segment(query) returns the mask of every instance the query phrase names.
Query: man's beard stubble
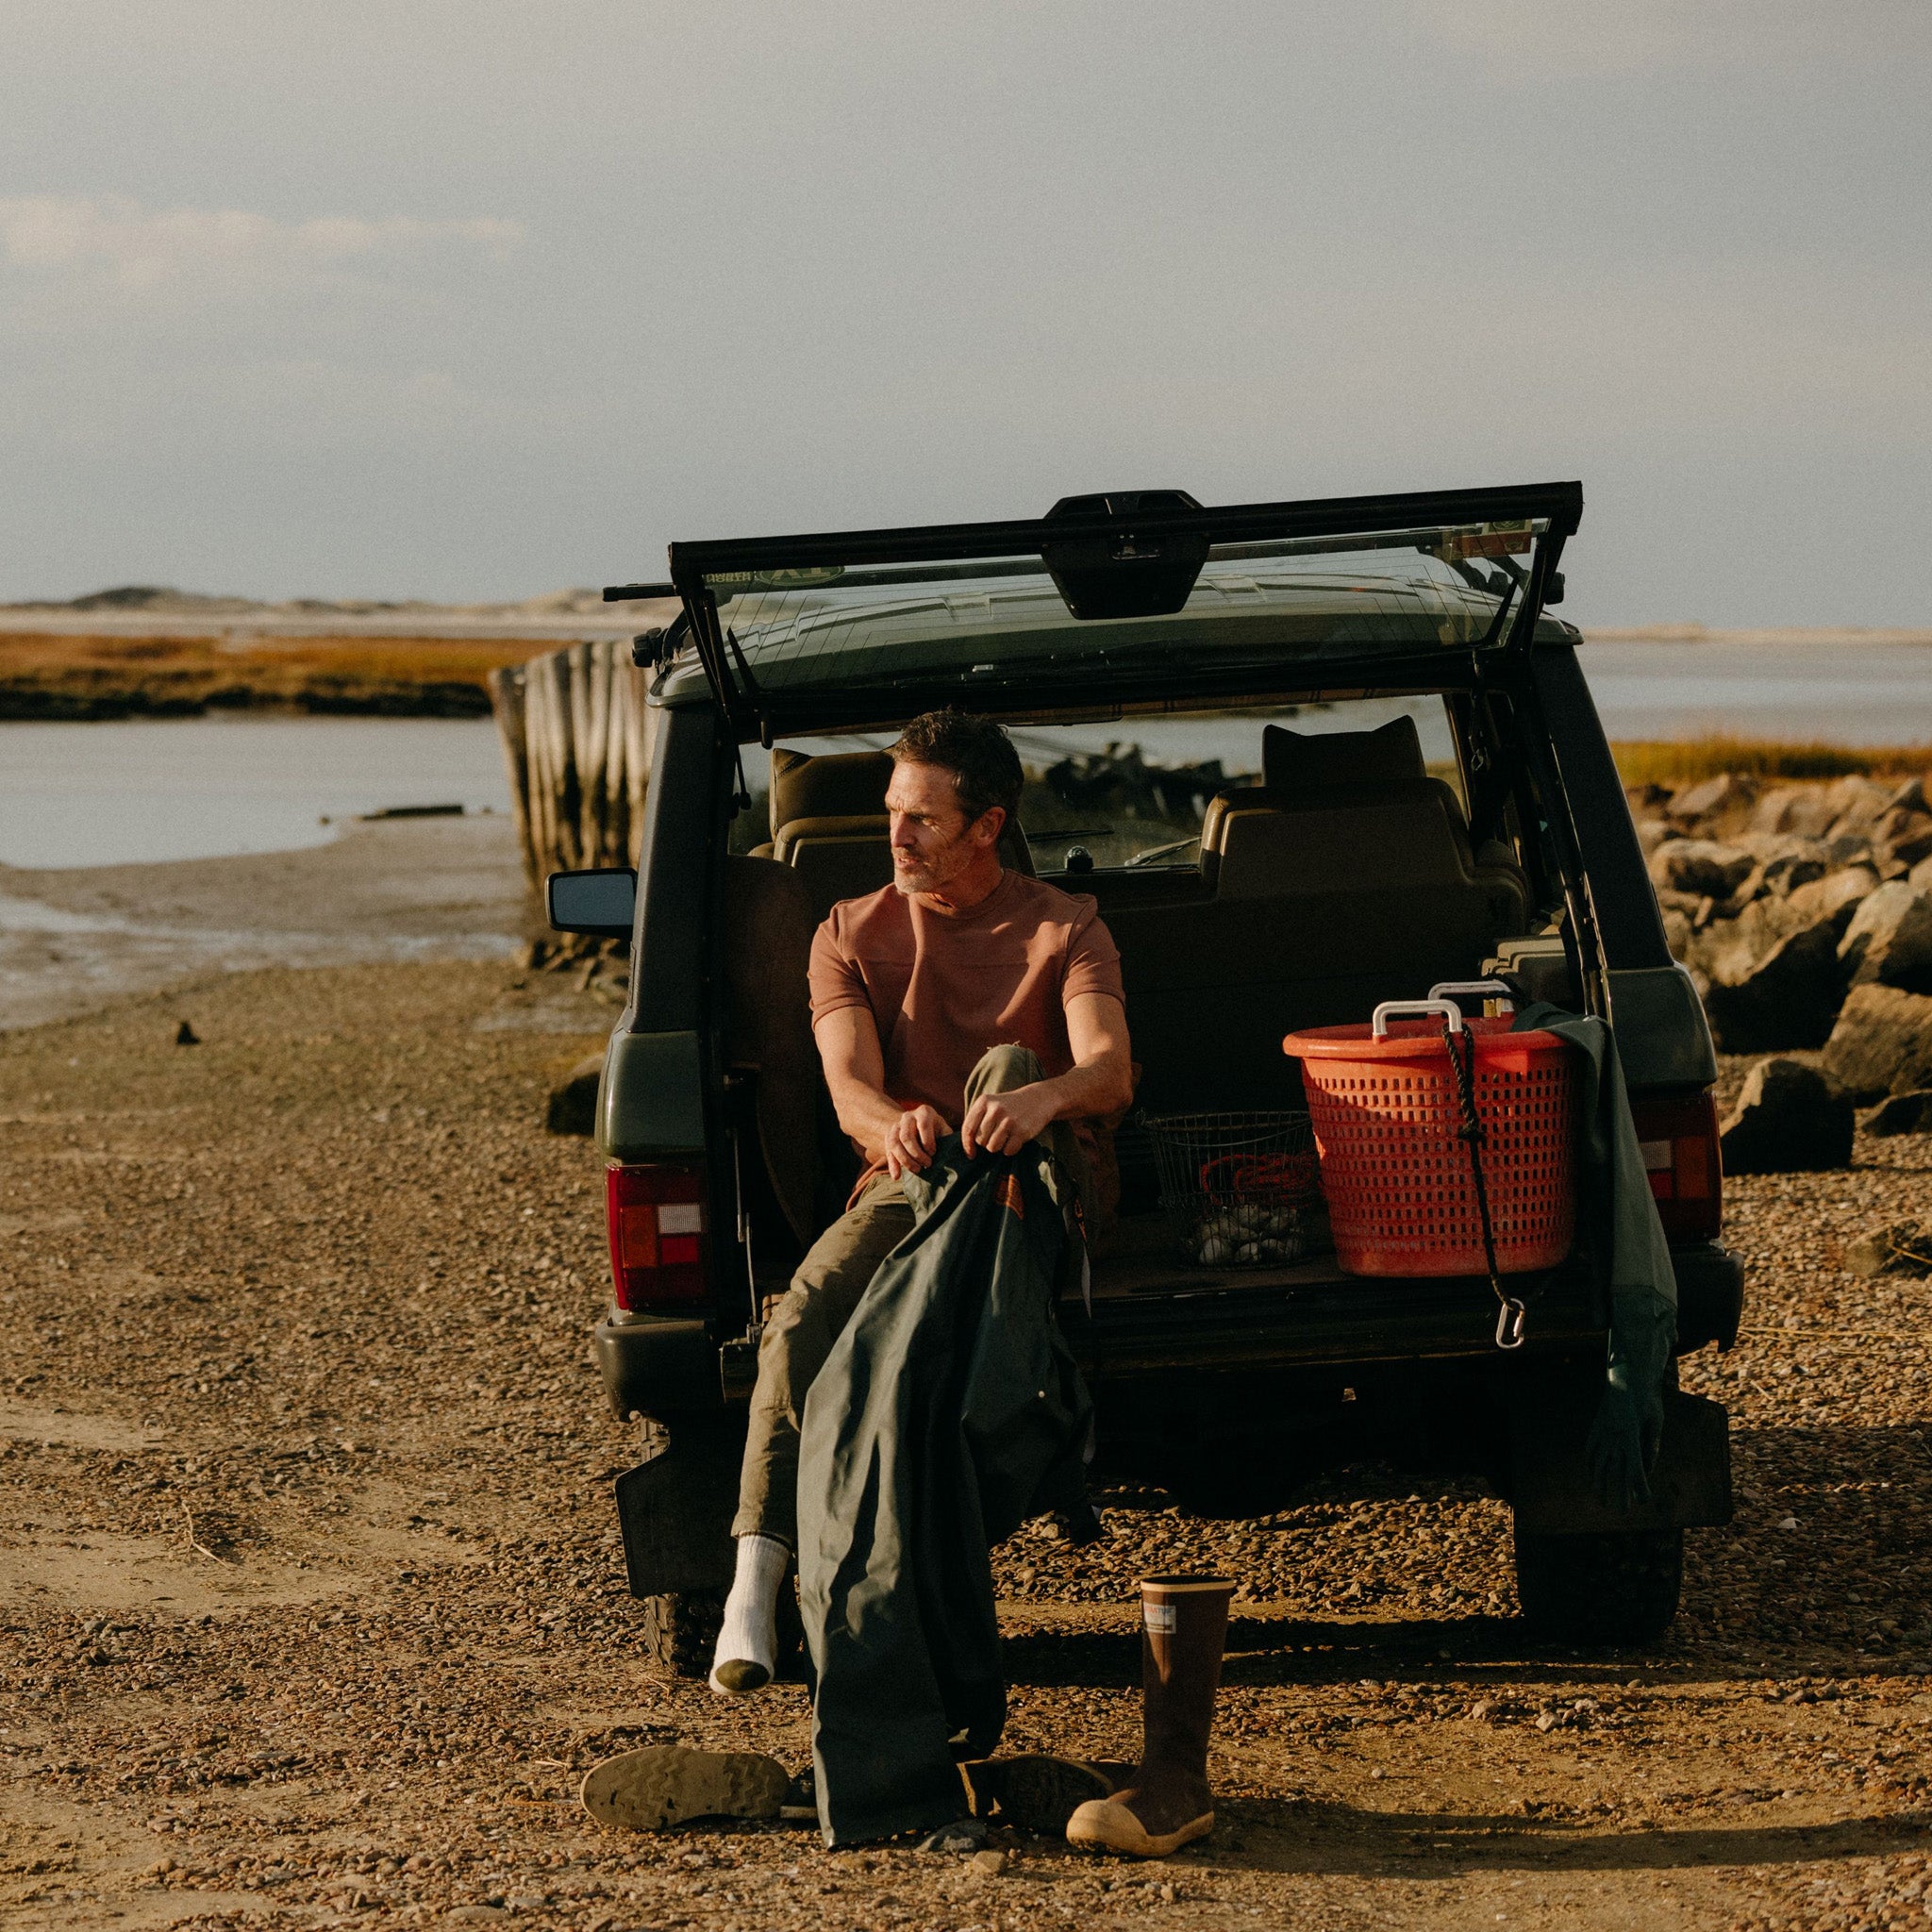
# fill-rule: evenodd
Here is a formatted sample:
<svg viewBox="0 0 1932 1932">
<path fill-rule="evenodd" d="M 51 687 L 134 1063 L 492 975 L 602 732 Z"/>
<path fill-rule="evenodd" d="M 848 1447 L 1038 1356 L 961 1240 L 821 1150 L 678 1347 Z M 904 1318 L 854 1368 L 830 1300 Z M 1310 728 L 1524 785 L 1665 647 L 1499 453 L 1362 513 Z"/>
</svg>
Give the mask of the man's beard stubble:
<svg viewBox="0 0 1932 1932">
<path fill-rule="evenodd" d="M 903 894 L 942 893 L 945 885 L 966 869 L 972 862 L 973 854 L 962 827 L 961 833 L 924 860 L 916 870 L 902 867 L 894 854 L 893 884 Z"/>
</svg>

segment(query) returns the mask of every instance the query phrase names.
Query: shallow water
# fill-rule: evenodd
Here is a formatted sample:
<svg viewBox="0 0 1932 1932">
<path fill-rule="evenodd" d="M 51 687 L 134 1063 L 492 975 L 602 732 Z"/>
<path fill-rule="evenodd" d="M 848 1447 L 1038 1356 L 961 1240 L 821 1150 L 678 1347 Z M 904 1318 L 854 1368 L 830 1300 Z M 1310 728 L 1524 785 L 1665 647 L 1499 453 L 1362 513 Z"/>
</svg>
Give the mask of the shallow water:
<svg viewBox="0 0 1932 1932">
<path fill-rule="evenodd" d="M 341 823 L 384 807 L 458 803 L 468 810 L 508 811 L 508 786 L 494 725 L 488 720 L 309 719 L 239 715 L 183 720 L 0 724 L 0 864 L 42 869 L 218 857 L 296 849 L 328 842 Z"/>
<path fill-rule="evenodd" d="M 1673 740 L 1718 732 L 1749 737 L 1887 746 L 1932 743 L 1932 647 L 1921 644 L 1850 644 L 1604 643 L 1582 646 L 1578 653 L 1609 738 Z"/>
<path fill-rule="evenodd" d="M 471 811 L 509 809 L 495 727 L 487 720 L 311 719 L 242 716 L 81 724 L 0 724 L 0 864 L 51 868 L 229 856 L 325 844 L 344 821 L 383 807 L 455 803 Z M 1579 654 L 1611 739 L 1672 739 L 1722 730 L 1739 735 L 1887 745 L 1932 742 L 1932 646 L 1607 643 L 1586 645 Z M 1256 726 L 1201 717 L 1057 727 L 1050 741 L 1022 744 L 1030 760 L 1131 739 L 1158 762 L 1191 762 L 1220 756 L 1232 773 L 1258 763 Z M 1302 711 L 1299 729 L 1342 728 L 1367 722 L 1359 713 Z M 764 758 L 748 747 L 746 774 L 756 789 L 765 783 Z"/>
</svg>

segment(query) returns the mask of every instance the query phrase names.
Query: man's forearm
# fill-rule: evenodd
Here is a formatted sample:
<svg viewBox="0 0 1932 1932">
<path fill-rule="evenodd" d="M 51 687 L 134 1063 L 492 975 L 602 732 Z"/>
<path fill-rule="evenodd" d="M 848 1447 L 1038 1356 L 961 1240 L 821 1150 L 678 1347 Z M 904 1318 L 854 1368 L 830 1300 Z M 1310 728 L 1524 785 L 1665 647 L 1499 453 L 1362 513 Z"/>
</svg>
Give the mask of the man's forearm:
<svg viewBox="0 0 1932 1932">
<path fill-rule="evenodd" d="M 1068 1073 L 1037 1083 L 1032 1091 L 1053 1103 L 1050 1120 L 1103 1118 L 1120 1111 L 1132 1102 L 1131 1074 L 1124 1055 L 1110 1051 L 1087 1062 L 1075 1064 Z"/>
<path fill-rule="evenodd" d="M 883 1158 L 887 1134 L 904 1110 L 889 1095 L 856 1079 L 848 1079 L 829 1083 L 835 1112 L 841 1129 L 864 1148 L 868 1160 Z"/>
</svg>

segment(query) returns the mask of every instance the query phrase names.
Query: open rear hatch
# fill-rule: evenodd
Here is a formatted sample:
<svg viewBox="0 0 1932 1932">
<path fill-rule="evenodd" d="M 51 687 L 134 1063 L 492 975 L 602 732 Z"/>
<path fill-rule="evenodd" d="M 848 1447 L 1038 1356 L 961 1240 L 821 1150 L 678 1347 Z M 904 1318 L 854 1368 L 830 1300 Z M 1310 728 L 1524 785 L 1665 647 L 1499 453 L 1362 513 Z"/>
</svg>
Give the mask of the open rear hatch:
<svg viewBox="0 0 1932 1932">
<path fill-rule="evenodd" d="M 1581 486 L 1569 483 L 1206 508 L 1179 491 L 1125 492 L 1065 499 L 1042 519 L 672 544 L 671 585 L 616 585 L 604 593 L 612 601 L 676 591 L 703 675 L 741 741 L 863 727 L 951 701 L 988 712 L 1098 710 L 1186 690 L 1191 699 L 1241 696 L 1316 675 L 1367 674 L 1377 683 L 1427 682 L 1446 653 L 1493 653 L 1527 646 L 1543 606 L 1560 597 L 1559 552 L 1581 517 Z"/>
</svg>

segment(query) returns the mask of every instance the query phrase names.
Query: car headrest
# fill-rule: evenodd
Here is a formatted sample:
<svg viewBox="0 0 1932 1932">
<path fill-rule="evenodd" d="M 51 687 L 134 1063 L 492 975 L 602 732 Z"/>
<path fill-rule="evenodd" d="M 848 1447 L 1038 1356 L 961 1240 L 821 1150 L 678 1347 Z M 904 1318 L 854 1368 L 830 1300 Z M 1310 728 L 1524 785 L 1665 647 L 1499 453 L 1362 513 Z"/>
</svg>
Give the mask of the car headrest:
<svg viewBox="0 0 1932 1932">
<path fill-rule="evenodd" d="M 789 824 L 801 819 L 841 818 L 885 815 L 885 794 L 893 770 L 893 760 L 887 752 L 863 752 L 813 756 L 779 747 L 773 751 L 769 819 L 774 839 Z"/>
<path fill-rule="evenodd" d="M 1264 785 L 1271 791 L 1299 792 L 1340 787 L 1384 784 L 1424 777 L 1427 774 L 1414 718 L 1403 715 L 1374 730 L 1332 733 L 1303 733 L 1270 724 L 1263 729 Z"/>
</svg>

